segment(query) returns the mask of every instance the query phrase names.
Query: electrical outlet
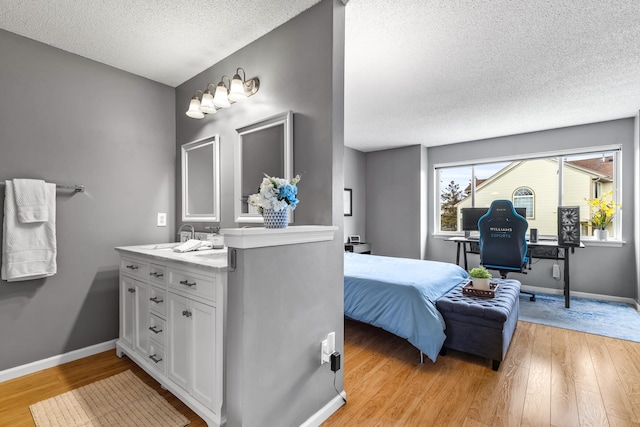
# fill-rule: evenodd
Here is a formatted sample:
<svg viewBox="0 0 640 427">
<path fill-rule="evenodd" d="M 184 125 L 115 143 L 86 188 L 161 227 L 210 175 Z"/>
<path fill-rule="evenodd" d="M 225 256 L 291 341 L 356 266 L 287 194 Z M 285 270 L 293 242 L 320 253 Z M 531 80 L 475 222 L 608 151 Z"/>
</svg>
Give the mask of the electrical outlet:
<svg viewBox="0 0 640 427">
<path fill-rule="evenodd" d="M 329 363 L 331 360 L 331 356 L 335 351 L 335 331 L 328 334 L 327 338 L 321 342 L 321 365 L 325 363 Z"/>
<path fill-rule="evenodd" d="M 166 227 L 167 225 L 167 214 L 165 213 L 158 213 L 157 216 L 157 226 L 160 227 Z"/>
<path fill-rule="evenodd" d="M 552 277 L 557 280 L 558 279 L 560 279 L 560 268 L 558 264 L 554 264 L 553 267 L 552 273 Z"/>
</svg>

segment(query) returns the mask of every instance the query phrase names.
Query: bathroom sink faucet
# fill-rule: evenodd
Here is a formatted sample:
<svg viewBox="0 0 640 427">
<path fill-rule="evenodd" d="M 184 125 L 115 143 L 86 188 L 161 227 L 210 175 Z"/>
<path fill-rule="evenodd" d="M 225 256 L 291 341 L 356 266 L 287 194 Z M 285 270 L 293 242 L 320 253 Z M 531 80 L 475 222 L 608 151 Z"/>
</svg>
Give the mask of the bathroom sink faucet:
<svg viewBox="0 0 640 427">
<path fill-rule="evenodd" d="M 190 231 L 191 234 L 190 239 L 194 239 L 195 237 L 195 230 L 193 226 L 189 224 L 184 224 L 180 226 L 177 232 L 177 241 L 179 242 L 181 241 L 180 236 L 181 230 L 182 232 L 183 227 L 190 227 L 191 230 Z"/>
</svg>

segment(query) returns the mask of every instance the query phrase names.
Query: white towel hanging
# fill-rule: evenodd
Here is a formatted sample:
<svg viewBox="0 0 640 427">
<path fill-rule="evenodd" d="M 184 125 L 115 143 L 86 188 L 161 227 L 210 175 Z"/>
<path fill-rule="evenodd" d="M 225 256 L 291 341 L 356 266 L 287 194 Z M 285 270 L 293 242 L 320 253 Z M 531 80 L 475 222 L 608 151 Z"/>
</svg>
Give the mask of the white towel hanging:
<svg viewBox="0 0 640 427">
<path fill-rule="evenodd" d="M 5 183 L 5 203 L 3 227 L 2 262 L 0 276 L 2 280 L 13 281 L 24 281 L 54 275 L 57 271 L 56 258 L 57 254 L 56 231 L 56 184 L 46 184 L 48 214 L 48 220 L 44 222 L 22 223 L 18 220 L 17 209 L 14 194 L 13 182 L 8 180 Z"/>
</svg>

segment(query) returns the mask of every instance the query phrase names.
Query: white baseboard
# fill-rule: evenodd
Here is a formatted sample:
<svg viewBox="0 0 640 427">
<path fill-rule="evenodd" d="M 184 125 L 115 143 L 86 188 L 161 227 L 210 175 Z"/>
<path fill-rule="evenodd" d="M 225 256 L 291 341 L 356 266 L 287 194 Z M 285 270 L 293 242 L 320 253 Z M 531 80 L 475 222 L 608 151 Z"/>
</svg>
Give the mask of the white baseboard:
<svg viewBox="0 0 640 427">
<path fill-rule="evenodd" d="M 317 427 L 325 421 L 334 413 L 341 407 L 345 404 L 346 396 L 346 392 L 342 391 L 339 396 L 335 397 L 330 401 L 322 408 L 303 423 L 302 423 L 300 427 Z"/>
<path fill-rule="evenodd" d="M 6 381 L 43 370 L 66 363 L 97 354 L 114 348 L 117 340 L 113 340 L 58 355 L 5 370 L 0 372 L 0 383 Z"/>
<path fill-rule="evenodd" d="M 576 291 L 570 291 L 570 295 L 577 297 L 614 302 L 630 304 L 638 311 L 638 302 L 632 298 L 614 296 L 588 293 Z M 520 287 L 524 291 L 535 292 L 557 295 L 563 295 L 564 291 L 561 289 L 555 289 L 523 285 Z"/>
</svg>

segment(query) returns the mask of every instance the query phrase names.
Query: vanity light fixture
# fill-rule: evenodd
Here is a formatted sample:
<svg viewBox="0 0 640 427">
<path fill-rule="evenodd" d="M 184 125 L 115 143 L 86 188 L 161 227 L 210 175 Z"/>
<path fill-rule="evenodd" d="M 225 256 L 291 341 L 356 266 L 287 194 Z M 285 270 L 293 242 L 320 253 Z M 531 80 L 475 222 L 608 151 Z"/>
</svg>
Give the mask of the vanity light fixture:
<svg viewBox="0 0 640 427">
<path fill-rule="evenodd" d="M 257 77 L 247 80 L 244 69 L 237 68 L 236 73 L 231 80 L 226 75 L 221 78 L 220 82 L 216 85 L 210 83 L 204 91 L 197 90 L 190 102 L 186 115 L 192 118 L 199 119 L 203 118 L 206 114 L 215 114 L 219 108 L 228 108 L 234 103 L 243 101 L 257 92 L 259 88 L 260 83 Z M 198 96 L 198 92 L 202 93 L 201 99 Z M 213 93 L 211 87 L 215 88 Z M 224 83 L 226 78 L 228 83 Z"/>
<path fill-rule="evenodd" d="M 200 100 L 197 95 L 197 90 L 196 93 L 192 98 L 190 102 L 189 107 L 186 113 L 186 115 L 192 118 L 200 119 L 204 117 L 204 113 L 200 110 L 201 104 Z"/>
</svg>

